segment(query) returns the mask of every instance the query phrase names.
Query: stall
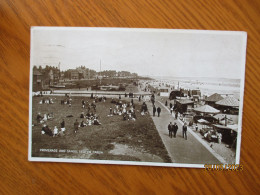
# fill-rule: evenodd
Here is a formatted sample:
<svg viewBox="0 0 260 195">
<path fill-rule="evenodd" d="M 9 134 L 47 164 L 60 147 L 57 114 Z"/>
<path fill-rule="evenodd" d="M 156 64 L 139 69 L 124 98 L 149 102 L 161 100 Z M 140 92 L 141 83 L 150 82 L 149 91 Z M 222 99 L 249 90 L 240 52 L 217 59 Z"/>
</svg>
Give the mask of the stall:
<svg viewBox="0 0 260 195">
<path fill-rule="evenodd" d="M 213 127 L 217 132 L 222 134 L 222 140 L 226 143 L 231 145 L 231 147 L 235 146 L 236 141 L 237 137 L 238 125 L 236 124 L 230 125 L 226 125 L 214 124 Z"/>
<path fill-rule="evenodd" d="M 196 108 L 194 108 L 195 113 L 196 112 L 203 113 L 204 115 L 209 114 L 216 114 L 220 112 L 221 111 L 214 108 L 211 106 L 207 105 L 203 105 L 203 106 Z"/>
<path fill-rule="evenodd" d="M 224 113 L 229 114 L 238 114 L 239 108 L 239 102 L 236 98 L 228 96 L 228 97 L 225 98 L 216 102 L 215 105 L 216 103 L 216 108 L 220 110 Z"/>
</svg>

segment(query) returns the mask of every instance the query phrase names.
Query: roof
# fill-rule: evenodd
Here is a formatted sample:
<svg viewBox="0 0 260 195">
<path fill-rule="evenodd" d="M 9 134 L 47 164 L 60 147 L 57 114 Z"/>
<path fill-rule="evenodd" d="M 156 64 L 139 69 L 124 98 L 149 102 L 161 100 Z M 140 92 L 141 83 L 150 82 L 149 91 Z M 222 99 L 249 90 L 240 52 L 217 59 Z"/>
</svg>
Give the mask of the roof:
<svg viewBox="0 0 260 195">
<path fill-rule="evenodd" d="M 194 111 L 205 113 L 210 113 L 214 114 L 215 113 L 219 113 L 220 111 L 208 105 L 206 105 L 196 108 L 194 108 Z"/>
<path fill-rule="evenodd" d="M 216 128 L 226 129 L 235 130 L 233 131 L 238 132 L 238 125 L 237 124 L 233 125 L 227 125 L 227 126 L 215 124 L 212 126 L 218 127 Z"/>
<path fill-rule="evenodd" d="M 216 93 L 215 93 L 210 96 L 206 98 L 206 101 L 212 102 L 216 102 L 220 100 L 224 99 L 220 94 Z"/>
<path fill-rule="evenodd" d="M 181 104 L 193 104 L 194 102 L 188 99 L 181 99 L 176 101 L 179 102 Z"/>
<path fill-rule="evenodd" d="M 225 98 L 216 102 L 217 106 L 218 105 L 233 107 L 239 107 L 239 101 L 233 97 L 228 96 L 228 97 Z"/>
<path fill-rule="evenodd" d="M 207 123 L 205 124 L 209 123 L 207 120 L 203 119 L 199 119 L 198 122 L 201 123 Z"/>
<path fill-rule="evenodd" d="M 43 75 L 40 71 L 36 70 L 33 70 L 33 75 L 35 75 L 39 76 Z"/>
</svg>

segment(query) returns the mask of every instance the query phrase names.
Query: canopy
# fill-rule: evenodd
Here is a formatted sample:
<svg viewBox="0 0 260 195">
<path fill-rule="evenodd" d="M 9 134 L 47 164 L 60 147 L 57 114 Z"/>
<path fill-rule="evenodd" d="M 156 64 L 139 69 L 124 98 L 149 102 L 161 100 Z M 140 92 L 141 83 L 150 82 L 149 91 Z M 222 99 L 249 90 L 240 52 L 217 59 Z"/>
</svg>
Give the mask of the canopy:
<svg viewBox="0 0 260 195">
<path fill-rule="evenodd" d="M 225 125 L 221 125 L 215 124 L 213 125 L 218 128 L 232 130 L 236 132 L 238 132 L 238 125 L 237 124 L 224 126 Z"/>
<path fill-rule="evenodd" d="M 198 122 L 201 123 L 207 123 L 205 124 L 210 123 L 208 121 L 203 119 L 199 119 Z"/>
<path fill-rule="evenodd" d="M 232 97 L 227 97 L 222 100 L 217 101 L 216 104 L 219 105 L 233 107 L 239 107 L 239 102 L 236 98 Z"/>
<path fill-rule="evenodd" d="M 233 130 L 237 132 L 238 132 L 238 125 L 236 124 L 232 125 L 228 125 L 226 126 Z"/>
<path fill-rule="evenodd" d="M 222 114 L 218 114 L 212 117 L 214 117 L 214 118 L 219 120 L 221 124 L 222 123 L 225 124 L 225 117 L 227 120 L 227 124 L 231 123 L 234 124 L 238 124 L 238 115 Z"/>
<path fill-rule="evenodd" d="M 219 113 L 220 111 L 208 105 L 206 105 L 196 108 L 194 108 L 194 111 L 199 112 L 206 113 L 210 113 L 214 114 L 215 113 Z"/>
</svg>

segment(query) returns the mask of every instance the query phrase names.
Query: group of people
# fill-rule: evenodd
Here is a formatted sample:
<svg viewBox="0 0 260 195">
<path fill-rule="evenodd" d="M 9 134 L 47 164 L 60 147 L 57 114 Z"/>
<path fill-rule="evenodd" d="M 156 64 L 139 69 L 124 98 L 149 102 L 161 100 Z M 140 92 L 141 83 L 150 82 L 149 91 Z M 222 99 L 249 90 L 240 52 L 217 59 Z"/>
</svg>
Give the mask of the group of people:
<svg viewBox="0 0 260 195">
<path fill-rule="evenodd" d="M 173 138 L 172 137 L 172 133 L 174 134 L 173 137 L 176 137 L 177 129 L 178 131 L 178 126 L 176 122 L 175 121 L 174 126 L 171 121 L 169 125 L 168 124 L 169 137 Z M 179 114 L 177 110 L 176 110 L 174 105 L 170 102 L 169 105 L 171 115 L 173 115 L 174 113 L 173 111 L 175 110 L 175 115 L 174 116 L 176 121 L 178 118 Z M 182 128 L 182 133 L 183 139 L 184 137 L 187 141 L 187 124 L 185 121 L 184 124 Z M 165 104 L 166 108 L 168 106 L 168 102 L 166 99 Z"/>
<path fill-rule="evenodd" d="M 111 107 L 113 106 L 110 106 L 109 111 L 109 117 L 116 115 L 118 115 L 123 116 L 123 120 L 133 120 L 135 121 L 136 119 L 135 106 L 132 98 L 131 102 L 127 103 L 123 103 L 121 100 L 117 101 L 114 98 L 113 100 L 112 98 L 111 103 L 115 104 L 114 108 Z"/>
<path fill-rule="evenodd" d="M 54 126 L 53 131 L 50 127 L 49 129 L 49 126 L 44 123 L 42 127 L 41 133 L 42 135 L 44 134 L 55 137 L 59 135 L 62 135 L 60 136 L 64 135 L 65 129 L 66 131 L 65 127 L 65 123 L 64 118 L 60 124 L 60 130 L 56 127 L 58 126 Z"/>
<path fill-rule="evenodd" d="M 39 104 L 53 104 L 54 103 L 52 99 L 50 98 L 45 98 L 47 99 L 43 98 L 44 99 L 40 100 Z"/>
<path fill-rule="evenodd" d="M 97 116 L 94 116 L 89 119 L 86 119 L 86 121 L 83 120 L 79 123 L 77 119 L 75 120 L 74 125 L 74 133 L 77 133 L 80 127 L 81 128 L 82 128 L 86 126 L 97 125 L 101 125 L 101 123 L 99 121 Z"/>
<path fill-rule="evenodd" d="M 61 100 L 61 105 L 69 105 L 71 108 L 72 103 L 72 99 L 68 97 L 68 98 Z"/>
<path fill-rule="evenodd" d="M 168 126 L 169 136 L 171 139 L 172 137 L 176 138 L 176 134 L 178 130 L 178 126 L 176 122 L 175 122 L 173 125 L 171 121 Z M 182 132 L 183 138 L 185 138 L 187 141 L 187 125 L 185 122 L 182 128 Z"/>
<path fill-rule="evenodd" d="M 84 100 L 83 98 L 82 101 L 82 108 L 85 109 L 83 108 L 87 109 L 87 111 L 88 113 L 92 111 L 93 109 L 93 112 L 96 112 L 96 102 L 98 101 L 94 100 L 92 103 L 88 103 L 90 102 Z"/>
<path fill-rule="evenodd" d="M 52 120 L 54 117 L 53 113 L 44 114 L 42 117 L 41 113 L 38 113 L 36 117 L 37 123 L 38 124 L 43 124 L 44 123 L 48 120 Z"/>
<path fill-rule="evenodd" d="M 158 113 L 158 117 L 160 117 L 161 109 L 158 105 L 157 109 L 155 105 L 153 105 L 153 116 L 155 116 L 156 112 Z"/>
<path fill-rule="evenodd" d="M 83 114 L 85 113 L 83 111 L 80 115 L 80 117 L 82 120 L 79 126 L 82 127 L 94 125 L 101 125 L 101 124 L 98 119 L 98 116 L 92 112 L 87 112 L 87 114 Z"/>
<path fill-rule="evenodd" d="M 91 99 L 95 99 L 94 100 L 97 104 L 97 102 L 101 102 L 104 101 L 105 102 L 107 98 L 104 96 L 93 95 L 93 92 L 91 95 Z"/>
<path fill-rule="evenodd" d="M 175 122 L 173 125 L 171 121 L 170 124 L 168 126 L 169 136 L 170 138 L 175 137 L 176 137 L 177 129 L 178 131 L 178 126 L 176 122 Z"/>
</svg>

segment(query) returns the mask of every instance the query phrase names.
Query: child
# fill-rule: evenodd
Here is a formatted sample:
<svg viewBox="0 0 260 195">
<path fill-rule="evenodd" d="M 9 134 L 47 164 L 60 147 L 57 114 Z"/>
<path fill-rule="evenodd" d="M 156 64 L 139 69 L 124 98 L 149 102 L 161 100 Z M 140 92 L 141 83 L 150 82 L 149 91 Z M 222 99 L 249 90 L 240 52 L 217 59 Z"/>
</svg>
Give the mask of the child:
<svg viewBox="0 0 260 195">
<path fill-rule="evenodd" d="M 44 123 L 41 131 L 42 136 L 44 133 L 45 135 L 45 129 L 46 125 Z"/>
<path fill-rule="evenodd" d="M 58 134 L 58 130 L 57 126 L 55 126 L 53 132 L 53 137 L 57 136 Z"/>
</svg>

